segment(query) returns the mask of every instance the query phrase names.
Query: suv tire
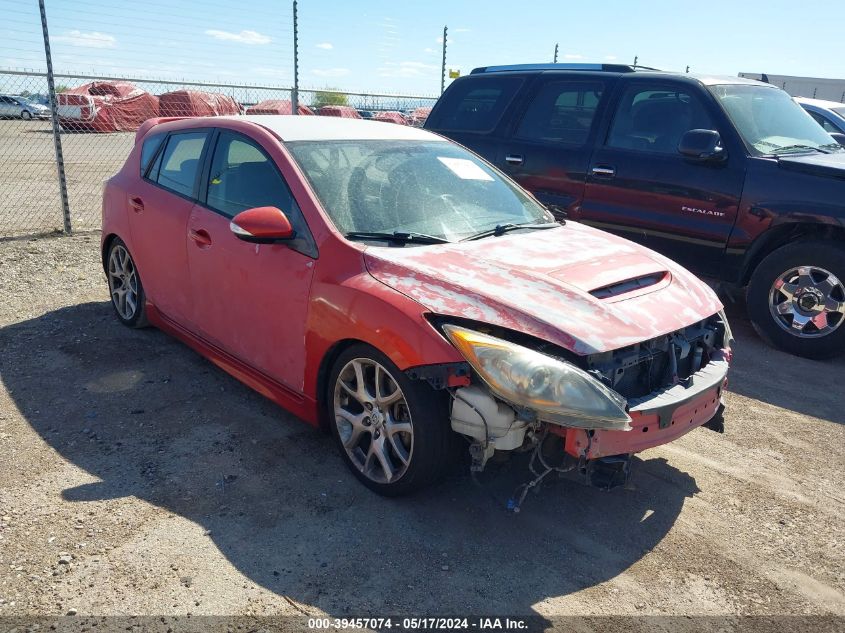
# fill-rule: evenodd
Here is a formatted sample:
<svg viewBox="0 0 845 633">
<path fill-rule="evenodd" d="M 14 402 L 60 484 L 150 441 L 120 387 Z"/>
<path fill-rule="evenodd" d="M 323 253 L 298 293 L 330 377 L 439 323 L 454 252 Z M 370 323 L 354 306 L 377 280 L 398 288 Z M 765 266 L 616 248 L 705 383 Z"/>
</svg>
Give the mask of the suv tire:
<svg viewBox="0 0 845 633">
<path fill-rule="evenodd" d="M 778 248 L 763 259 L 752 274 L 747 291 L 747 305 L 752 324 L 761 337 L 774 346 L 793 354 L 815 359 L 831 358 L 845 350 L 845 248 L 831 241 L 814 240 L 792 243 Z"/>
</svg>

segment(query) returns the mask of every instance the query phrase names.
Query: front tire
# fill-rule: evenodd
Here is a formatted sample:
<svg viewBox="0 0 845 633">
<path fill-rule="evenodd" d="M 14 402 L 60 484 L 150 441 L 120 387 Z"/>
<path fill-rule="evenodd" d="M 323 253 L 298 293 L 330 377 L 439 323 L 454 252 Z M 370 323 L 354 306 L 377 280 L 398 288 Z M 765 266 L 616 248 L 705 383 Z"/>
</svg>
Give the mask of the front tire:
<svg viewBox="0 0 845 633">
<path fill-rule="evenodd" d="M 112 305 L 118 318 L 124 325 L 134 328 L 142 328 L 148 325 L 146 313 L 145 294 L 139 273 L 132 257 L 123 241 L 119 238 L 114 238 L 109 247 L 106 262 L 106 269 Z"/>
<path fill-rule="evenodd" d="M 829 241 L 806 241 L 789 244 L 770 253 L 756 268 L 749 283 L 747 294 L 748 311 L 753 325 L 762 338 L 780 349 L 799 356 L 816 359 L 830 358 L 845 351 L 845 257 L 845 248 Z"/>
<path fill-rule="evenodd" d="M 23 110 L 21 113 L 20 118 L 23 120 L 28 121 L 32 119 L 32 115 L 29 111 Z"/>
<path fill-rule="evenodd" d="M 329 378 L 325 402 L 332 434 L 348 467 L 365 486 L 382 495 L 397 496 L 410 493 L 431 484 L 446 472 L 456 457 L 455 444 L 458 438 L 449 425 L 449 400 L 446 391 L 436 391 L 425 382 L 411 380 L 384 354 L 366 344 L 356 344 L 343 351 L 335 362 Z"/>
</svg>

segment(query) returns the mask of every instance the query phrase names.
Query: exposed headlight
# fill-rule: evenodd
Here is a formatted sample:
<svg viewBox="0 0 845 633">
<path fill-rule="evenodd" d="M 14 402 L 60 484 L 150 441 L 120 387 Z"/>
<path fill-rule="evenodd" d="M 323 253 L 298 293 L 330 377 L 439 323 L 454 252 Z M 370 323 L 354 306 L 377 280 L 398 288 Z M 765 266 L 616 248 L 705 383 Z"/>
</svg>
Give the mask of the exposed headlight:
<svg viewBox="0 0 845 633">
<path fill-rule="evenodd" d="M 454 325 L 444 325 L 443 329 L 449 339 L 497 396 L 515 405 L 536 411 L 539 419 L 573 427 L 596 429 L 630 430 L 630 417 L 625 410 L 626 400 L 587 373 L 571 364 L 507 341 Z"/>
</svg>

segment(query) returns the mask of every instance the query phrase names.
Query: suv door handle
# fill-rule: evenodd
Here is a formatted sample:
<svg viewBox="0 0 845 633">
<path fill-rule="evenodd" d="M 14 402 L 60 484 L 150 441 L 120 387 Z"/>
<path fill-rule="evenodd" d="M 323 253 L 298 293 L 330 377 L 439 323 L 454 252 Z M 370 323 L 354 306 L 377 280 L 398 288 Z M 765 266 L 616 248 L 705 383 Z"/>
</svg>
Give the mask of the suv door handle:
<svg viewBox="0 0 845 633">
<path fill-rule="evenodd" d="M 606 165 L 595 165 L 591 170 L 593 175 L 609 178 L 615 177 L 615 170 L 613 167 Z"/>
<path fill-rule="evenodd" d="M 509 154 L 505 156 L 505 160 L 508 164 L 515 165 L 520 165 L 525 161 L 522 155 Z"/>
<path fill-rule="evenodd" d="M 203 229 L 196 230 L 192 229 L 189 232 L 189 237 L 201 248 L 206 248 L 210 246 L 212 242 L 211 238 L 208 232 Z"/>
<path fill-rule="evenodd" d="M 137 213 L 144 211 L 144 205 L 143 201 L 140 197 L 134 196 L 130 198 L 129 203 L 132 209 Z"/>
</svg>

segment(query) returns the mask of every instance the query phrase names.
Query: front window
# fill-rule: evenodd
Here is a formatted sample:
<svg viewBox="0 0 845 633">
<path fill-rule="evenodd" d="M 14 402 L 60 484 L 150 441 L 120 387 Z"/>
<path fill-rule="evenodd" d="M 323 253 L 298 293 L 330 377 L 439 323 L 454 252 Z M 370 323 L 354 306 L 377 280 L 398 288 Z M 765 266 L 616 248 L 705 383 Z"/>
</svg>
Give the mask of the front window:
<svg viewBox="0 0 845 633">
<path fill-rule="evenodd" d="M 473 154 L 449 142 L 435 141 L 351 140 L 347 141 L 300 141 L 287 144 L 312 185 L 323 206 L 338 229 L 344 234 L 364 232 L 377 233 L 416 233 L 450 241 L 458 241 L 501 226 L 547 224 L 553 220 L 552 216 L 534 200 Z"/>
<path fill-rule="evenodd" d="M 785 91 L 769 87 L 739 84 L 711 85 L 710 90 L 720 103 L 751 150 L 757 154 L 782 154 L 812 150 L 835 151 L 840 147 Z"/>
</svg>

